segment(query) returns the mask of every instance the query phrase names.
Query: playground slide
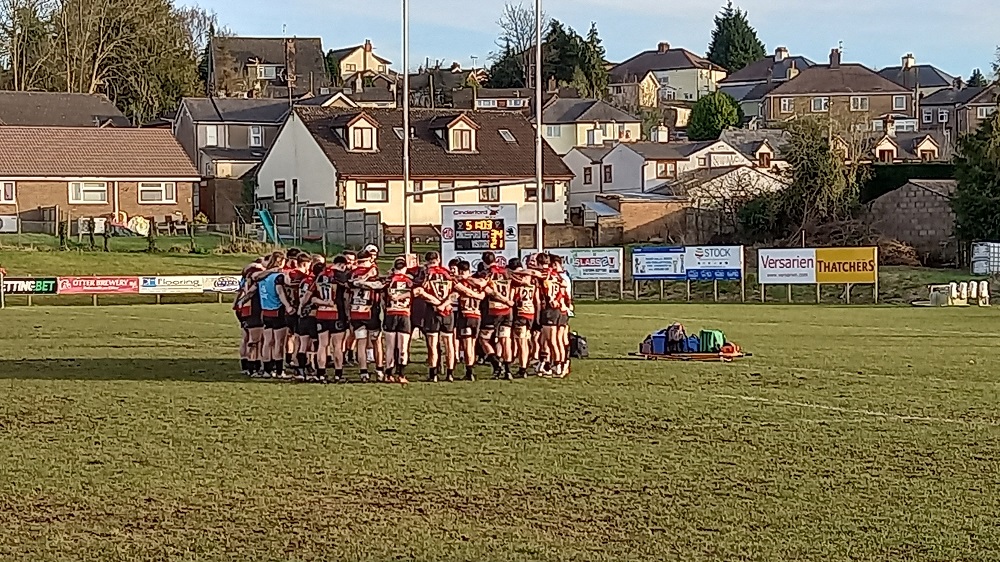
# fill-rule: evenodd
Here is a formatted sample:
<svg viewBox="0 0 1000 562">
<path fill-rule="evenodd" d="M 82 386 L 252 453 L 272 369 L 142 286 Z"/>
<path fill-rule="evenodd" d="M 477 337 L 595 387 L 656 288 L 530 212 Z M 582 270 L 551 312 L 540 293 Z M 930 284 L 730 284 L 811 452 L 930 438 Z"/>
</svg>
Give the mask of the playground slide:
<svg viewBox="0 0 1000 562">
<path fill-rule="evenodd" d="M 267 241 L 276 244 L 280 243 L 280 239 L 275 227 L 272 214 L 268 209 L 257 209 L 255 213 L 259 219 L 265 231 Z"/>
</svg>

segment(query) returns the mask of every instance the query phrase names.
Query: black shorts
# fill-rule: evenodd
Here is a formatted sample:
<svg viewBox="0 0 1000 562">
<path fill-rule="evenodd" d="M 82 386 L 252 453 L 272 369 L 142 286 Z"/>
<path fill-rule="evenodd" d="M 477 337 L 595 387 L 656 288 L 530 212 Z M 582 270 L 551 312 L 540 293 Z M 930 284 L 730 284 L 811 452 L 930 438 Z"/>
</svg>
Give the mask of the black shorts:
<svg viewBox="0 0 1000 562">
<path fill-rule="evenodd" d="M 481 319 L 478 317 L 474 317 L 459 315 L 456 325 L 456 331 L 459 338 L 462 339 L 477 338 L 480 329 Z"/>
<path fill-rule="evenodd" d="M 297 332 L 299 321 L 299 317 L 296 313 L 295 315 L 286 315 L 285 320 L 286 318 L 286 327 L 293 333 Z"/>
<path fill-rule="evenodd" d="M 524 328 L 529 329 L 533 325 L 535 321 L 534 317 L 530 318 L 526 318 L 519 315 L 515 315 L 513 319 L 512 326 L 515 328 Z"/>
<path fill-rule="evenodd" d="M 332 333 L 337 334 L 346 332 L 348 328 L 348 324 L 346 321 L 339 319 L 317 319 L 316 321 L 318 333 Z"/>
<path fill-rule="evenodd" d="M 405 316 L 395 315 L 386 315 L 383 325 L 383 331 L 387 333 L 407 334 L 408 335 L 412 332 L 411 319 L 409 315 Z"/>
<path fill-rule="evenodd" d="M 513 313 L 509 313 L 504 315 L 489 315 L 484 318 L 482 323 L 483 325 L 483 329 L 497 330 L 502 327 L 511 327 L 513 322 Z"/>
<path fill-rule="evenodd" d="M 558 326 L 559 318 L 561 314 L 560 310 L 550 309 L 544 309 L 540 316 L 540 324 L 544 327 L 553 327 Z"/>
<path fill-rule="evenodd" d="M 315 339 L 318 337 L 318 327 L 316 318 L 313 316 L 299 317 L 298 324 L 296 328 L 295 333 L 300 336 L 306 336 Z"/>
<path fill-rule="evenodd" d="M 437 314 L 433 309 L 429 309 L 424 319 L 423 326 L 424 333 L 429 334 L 435 334 L 442 333 L 449 334 L 454 333 L 455 328 L 454 317 L 452 314 L 443 315 Z"/>
<path fill-rule="evenodd" d="M 370 333 L 372 332 L 377 333 L 383 331 L 382 320 L 378 316 L 374 316 L 364 324 L 365 326 Z"/>
<path fill-rule="evenodd" d="M 569 316 L 568 312 L 561 312 L 557 322 L 557 326 L 564 327 L 569 325 Z"/>
<path fill-rule="evenodd" d="M 287 327 L 284 310 L 279 308 L 275 311 L 269 311 L 271 310 L 262 311 L 262 315 L 263 327 L 266 329 L 276 330 L 283 329 Z"/>
<path fill-rule="evenodd" d="M 240 320 L 240 324 L 241 328 L 246 330 L 253 329 L 258 329 L 263 327 L 263 323 L 261 317 L 258 315 L 251 314 L 251 315 L 244 317 L 237 316 Z"/>
</svg>

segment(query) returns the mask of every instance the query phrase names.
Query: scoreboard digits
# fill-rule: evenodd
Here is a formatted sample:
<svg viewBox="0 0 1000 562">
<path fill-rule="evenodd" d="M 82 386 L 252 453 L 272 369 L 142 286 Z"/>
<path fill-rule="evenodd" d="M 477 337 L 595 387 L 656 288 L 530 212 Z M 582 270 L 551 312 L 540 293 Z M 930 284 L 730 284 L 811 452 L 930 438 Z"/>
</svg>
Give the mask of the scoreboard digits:
<svg viewBox="0 0 1000 562">
<path fill-rule="evenodd" d="M 467 220 L 455 220 L 454 224 L 455 236 L 455 251 L 501 251 L 505 249 L 505 242 L 506 238 L 504 221 L 500 219 L 471 219 Z"/>
</svg>

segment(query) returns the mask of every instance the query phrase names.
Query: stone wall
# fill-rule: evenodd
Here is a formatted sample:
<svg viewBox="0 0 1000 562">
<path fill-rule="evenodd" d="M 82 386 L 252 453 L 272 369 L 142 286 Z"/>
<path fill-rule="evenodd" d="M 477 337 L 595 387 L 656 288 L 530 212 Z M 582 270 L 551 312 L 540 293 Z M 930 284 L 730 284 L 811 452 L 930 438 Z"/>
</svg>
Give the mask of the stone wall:
<svg viewBox="0 0 1000 562">
<path fill-rule="evenodd" d="M 897 239 L 914 247 L 923 261 L 938 261 L 954 258 L 957 250 L 957 243 L 953 236 L 955 217 L 948 197 L 954 190 L 955 180 L 914 180 L 900 188 L 878 198 L 869 204 L 866 219 L 872 227 L 886 236 Z"/>
</svg>

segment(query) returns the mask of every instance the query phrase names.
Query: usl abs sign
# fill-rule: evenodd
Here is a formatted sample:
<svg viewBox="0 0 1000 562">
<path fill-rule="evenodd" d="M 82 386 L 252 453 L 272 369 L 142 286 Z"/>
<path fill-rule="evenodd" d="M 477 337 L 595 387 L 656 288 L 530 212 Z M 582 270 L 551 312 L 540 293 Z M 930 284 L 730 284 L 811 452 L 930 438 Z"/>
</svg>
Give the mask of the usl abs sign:
<svg viewBox="0 0 1000 562">
<path fill-rule="evenodd" d="M 855 248 L 815 248 L 765 249 L 759 250 L 758 279 L 760 284 L 873 284 L 877 279 L 877 247 L 857 247 Z"/>
</svg>

